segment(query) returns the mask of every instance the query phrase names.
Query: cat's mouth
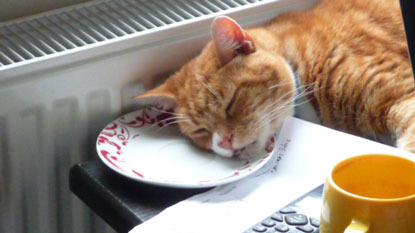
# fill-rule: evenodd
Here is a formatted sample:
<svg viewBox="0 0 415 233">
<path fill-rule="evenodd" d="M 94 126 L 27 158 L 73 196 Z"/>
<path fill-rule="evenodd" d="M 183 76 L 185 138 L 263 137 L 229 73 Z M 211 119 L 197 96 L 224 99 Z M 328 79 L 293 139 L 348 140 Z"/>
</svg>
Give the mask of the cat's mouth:
<svg viewBox="0 0 415 233">
<path fill-rule="evenodd" d="M 253 141 L 253 142 L 239 149 L 234 150 L 233 153 L 233 157 L 240 158 L 245 158 L 250 156 L 254 156 L 253 155 L 248 153 L 252 152 L 250 153 L 254 152 L 251 149 L 256 146 L 257 142 L 258 141 Z"/>
</svg>

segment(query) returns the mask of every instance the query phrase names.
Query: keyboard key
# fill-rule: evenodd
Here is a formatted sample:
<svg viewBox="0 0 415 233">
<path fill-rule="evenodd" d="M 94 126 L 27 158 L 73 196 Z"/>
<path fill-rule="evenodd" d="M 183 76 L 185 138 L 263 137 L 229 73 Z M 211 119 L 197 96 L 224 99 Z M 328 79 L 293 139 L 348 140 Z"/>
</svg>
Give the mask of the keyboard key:
<svg viewBox="0 0 415 233">
<path fill-rule="evenodd" d="M 275 213 L 271 216 L 271 220 L 272 219 L 276 221 L 282 222 L 283 220 L 283 216 L 280 214 Z"/>
<path fill-rule="evenodd" d="M 267 230 L 267 228 L 261 225 L 258 224 L 252 228 L 255 232 L 260 232 L 260 233 L 268 231 Z"/>
<path fill-rule="evenodd" d="M 303 233 L 303 232 L 293 229 L 288 232 L 286 233 Z"/>
<path fill-rule="evenodd" d="M 309 233 L 313 232 L 314 228 L 311 227 L 307 225 L 308 226 L 302 226 L 296 227 L 297 229 L 303 232 Z"/>
<path fill-rule="evenodd" d="M 297 212 L 293 209 L 288 207 L 281 209 L 279 212 L 283 214 L 290 214 L 295 213 Z"/>
<path fill-rule="evenodd" d="M 314 218 L 310 218 L 310 224 L 314 226 L 315 227 L 319 227 L 320 225 L 320 221 L 318 219 Z"/>
<path fill-rule="evenodd" d="M 285 232 L 289 231 L 289 227 L 284 224 L 279 223 L 277 224 L 276 225 L 274 229 L 278 231 L 279 232 Z"/>
<path fill-rule="evenodd" d="M 306 225 L 308 222 L 308 220 L 306 216 L 302 214 L 293 214 L 291 215 L 285 216 L 285 221 L 290 225 L 298 226 L 301 225 Z"/>
<path fill-rule="evenodd" d="M 319 229 L 317 229 L 312 233 L 320 233 Z"/>
<path fill-rule="evenodd" d="M 278 233 L 275 229 L 271 228 L 269 229 L 264 233 Z"/>
<path fill-rule="evenodd" d="M 260 223 L 263 225 L 267 227 L 271 227 L 275 226 L 275 223 L 272 219 L 268 218 L 264 220 Z"/>
</svg>

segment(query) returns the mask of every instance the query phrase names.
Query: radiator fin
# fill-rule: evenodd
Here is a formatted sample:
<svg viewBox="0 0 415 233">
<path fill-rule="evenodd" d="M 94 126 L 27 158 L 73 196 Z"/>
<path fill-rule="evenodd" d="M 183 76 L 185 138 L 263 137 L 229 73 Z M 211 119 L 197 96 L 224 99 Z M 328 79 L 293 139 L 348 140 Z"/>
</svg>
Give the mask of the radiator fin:
<svg viewBox="0 0 415 233">
<path fill-rule="evenodd" d="M 0 23 L 0 128 L 0 233 L 26 232 L 31 233 L 79 232 L 104 233 L 115 233 L 109 226 L 69 190 L 68 177 L 70 167 L 79 162 L 92 159 L 97 160 L 95 144 L 98 133 L 112 120 L 126 113 L 137 109 L 138 105 L 132 98 L 171 74 L 179 67 L 199 53 L 209 39 L 209 25 L 215 13 L 230 14 L 247 27 L 262 25 L 281 12 L 296 9 L 298 5 L 310 6 L 314 0 L 270 0 L 259 3 L 249 0 L 95 0 L 84 4 L 58 10 L 7 23 Z"/>
<path fill-rule="evenodd" d="M 175 23 L 215 13 L 237 7 L 258 2 L 253 0 L 162 0 L 158 1 L 140 0 L 102 0 L 78 5 L 16 21 L 0 24 L 0 68 L 4 68 L 8 65 L 58 54 L 65 51 L 90 45 L 133 34 L 137 34 Z"/>
</svg>

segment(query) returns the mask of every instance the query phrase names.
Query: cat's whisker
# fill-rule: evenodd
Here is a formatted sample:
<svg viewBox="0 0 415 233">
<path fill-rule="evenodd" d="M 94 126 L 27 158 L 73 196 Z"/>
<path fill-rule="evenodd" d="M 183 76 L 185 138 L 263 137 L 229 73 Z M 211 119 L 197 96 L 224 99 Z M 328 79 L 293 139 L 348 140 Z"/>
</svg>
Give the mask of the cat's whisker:
<svg viewBox="0 0 415 233">
<path fill-rule="evenodd" d="M 264 122 L 269 121 L 267 120 L 274 117 L 272 116 L 276 114 L 274 113 L 278 113 L 282 109 L 287 106 L 289 105 L 287 104 L 283 104 L 285 105 L 280 106 L 272 111 L 268 113 L 266 117 L 261 119 L 254 123 L 254 125 L 258 126 L 256 128 L 262 127 L 263 124 L 264 126 Z"/>
<path fill-rule="evenodd" d="M 259 125 L 260 128 L 265 123 L 263 122 L 268 122 L 268 120 L 276 117 L 273 117 L 273 113 L 281 111 L 281 109 L 288 107 L 292 108 L 308 102 L 307 100 L 306 102 L 299 104 L 293 104 L 292 106 L 288 106 L 292 103 L 288 101 L 276 108 L 275 108 L 267 113 L 258 120 L 255 124 Z M 292 98 L 295 100 L 312 93 L 318 91 L 320 88 L 312 90 L 306 90 L 312 85 L 310 84 L 302 86 L 302 91 L 298 94 L 297 94 Z M 289 94 L 291 94 L 297 90 L 292 90 L 294 91 L 288 92 L 275 101 L 273 103 L 266 107 L 266 110 L 276 104 L 280 104 L 280 100 Z"/>
<path fill-rule="evenodd" d="M 312 93 L 319 91 L 319 90 L 323 88 L 321 87 L 316 89 L 310 90 L 303 90 L 298 94 L 295 96 L 294 95 L 294 99 L 298 99 L 302 97 L 306 96 Z"/>
<path fill-rule="evenodd" d="M 304 85 L 301 87 L 301 91 L 298 94 L 294 95 L 293 99 L 295 100 L 302 97 L 312 93 L 320 89 L 320 88 L 312 90 L 308 90 L 308 88 L 315 84 L 313 83 L 309 83 L 311 84 Z M 271 108 L 275 106 L 273 105 L 280 104 L 281 99 L 282 99 L 288 95 L 289 95 L 298 91 L 295 89 L 291 91 L 286 93 L 280 97 L 275 101 L 269 105 L 265 108 L 266 112 L 269 108 Z M 263 124 L 260 122 L 264 121 L 275 112 L 279 111 L 281 109 L 279 108 L 274 108 L 259 119 L 257 123 L 254 124 Z M 290 102 L 287 102 L 286 105 L 290 104 Z"/>
<path fill-rule="evenodd" d="M 169 117 L 171 118 L 167 118 L 159 121 L 158 123 L 162 123 L 167 122 L 173 120 L 179 120 L 188 119 L 192 119 L 189 117 Z"/>
<path fill-rule="evenodd" d="M 187 116 L 187 115 L 182 113 L 170 112 L 163 110 L 155 108 L 152 108 L 152 110 L 153 110 L 164 113 L 175 115 Z"/>
<path fill-rule="evenodd" d="M 190 122 L 191 120 L 189 119 L 187 120 L 179 120 L 164 124 L 164 125 L 155 131 L 156 135 L 158 133 L 163 129 L 170 125 L 175 124 L 182 122 Z"/>
<path fill-rule="evenodd" d="M 171 117 L 168 118 L 162 120 L 164 121 L 164 120 L 179 119 L 190 119 L 190 117 L 186 116 L 175 116 Z"/>
<path fill-rule="evenodd" d="M 276 119 L 277 119 L 282 115 L 286 113 L 290 108 L 291 110 L 291 106 L 287 105 L 284 105 L 284 106 L 280 108 L 278 112 L 274 112 L 278 114 L 275 114 L 275 116 L 271 116 L 264 121 L 259 125 L 255 128 L 257 129 L 266 126 L 264 127 L 268 127 L 267 124 L 271 122 Z"/>
<path fill-rule="evenodd" d="M 287 102 L 282 105 L 279 106 L 268 113 L 266 117 L 263 117 L 255 122 L 254 124 L 255 128 L 253 129 L 257 130 L 259 128 L 263 127 L 268 120 L 272 118 L 276 118 L 274 116 L 276 112 L 278 114 L 282 108 L 289 106 L 289 103 Z"/>
<path fill-rule="evenodd" d="M 309 83 L 304 85 L 300 85 L 300 89 L 305 90 L 306 90 L 310 87 L 314 86 L 315 84 L 315 82 L 311 82 L 313 83 Z"/>
<path fill-rule="evenodd" d="M 254 131 L 255 131 L 261 128 L 266 127 L 270 127 L 267 124 L 273 120 L 279 118 L 281 114 L 282 114 L 286 111 L 282 112 L 281 111 L 279 112 L 274 112 L 274 114 L 270 116 L 266 119 L 255 126 Z"/>
<path fill-rule="evenodd" d="M 208 83 L 205 77 L 203 77 L 203 79 L 202 84 L 208 89 L 210 93 L 218 99 L 219 99 L 219 95 L 218 94 Z"/>
<path fill-rule="evenodd" d="M 281 113 L 276 115 L 277 116 L 273 116 L 275 112 L 279 112 L 283 109 L 286 108 L 286 109 L 283 113 L 287 110 L 307 103 L 311 101 L 312 100 L 308 99 L 304 101 L 299 103 L 294 103 L 294 104 L 290 106 L 290 102 L 286 102 L 286 103 L 278 107 L 267 113 L 265 117 L 264 116 L 255 124 L 257 124 L 257 128 L 256 129 L 261 127 L 265 125 L 271 121 L 277 118 L 281 115 Z M 303 91 L 298 94 L 294 96 L 294 99 L 298 99 L 302 97 L 317 91 L 322 88 L 319 88 L 317 89 L 312 90 L 308 91 Z"/>
<path fill-rule="evenodd" d="M 265 108 L 265 109 L 263 110 L 268 111 L 269 108 L 271 110 L 263 116 L 257 121 L 259 121 L 263 120 L 265 118 L 274 111 L 276 111 L 275 107 L 274 109 L 273 107 L 278 104 L 280 104 L 280 101 L 288 95 L 292 94 L 296 92 L 296 90 L 291 90 L 291 91 L 286 93 L 270 104 L 266 107 Z"/>
<path fill-rule="evenodd" d="M 286 83 L 281 83 L 268 87 L 268 89 L 272 89 L 282 86 L 287 85 L 293 83 L 291 82 L 284 82 Z"/>
<path fill-rule="evenodd" d="M 274 113 L 279 111 L 279 110 L 285 106 L 287 106 L 291 103 L 288 101 L 283 103 L 279 102 L 277 102 L 281 105 L 273 109 L 267 113 L 258 120 L 258 123 L 262 123 L 261 122 L 266 120 L 268 118 Z"/>
<path fill-rule="evenodd" d="M 295 103 L 292 107 L 295 107 L 300 106 L 304 104 L 308 103 L 312 100 L 308 99 L 304 101 L 299 103 Z"/>
<path fill-rule="evenodd" d="M 273 116 L 277 113 L 278 115 L 283 109 L 287 108 L 291 108 L 292 104 L 293 103 L 288 101 L 286 102 L 285 102 L 276 108 L 272 110 L 272 111 L 268 113 L 268 116 L 264 118 L 260 121 L 257 123 L 261 125 L 265 122 L 269 120 L 267 119 L 276 118 Z"/>
<path fill-rule="evenodd" d="M 286 113 L 286 110 L 287 112 L 289 108 L 286 108 L 285 111 L 281 112 L 282 113 L 278 114 L 274 117 L 263 123 L 264 124 L 260 127 L 271 127 L 267 125 L 269 124 L 269 123 L 281 117 L 281 115 Z"/>
<path fill-rule="evenodd" d="M 268 109 L 272 110 L 274 106 L 274 105 L 279 104 L 282 99 L 288 95 L 295 93 L 295 90 L 293 90 L 291 91 L 286 93 L 280 97 L 278 99 L 274 101 L 266 107 L 265 106 L 265 111 L 268 111 Z"/>
<path fill-rule="evenodd" d="M 172 117 L 161 120 L 150 126 L 149 128 L 152 128 L 160 124 L 160 123 L 164 123 L 172 120 L 189 120 L 192 118 L 188 117 L 183 117 L 180 116 L 176 117 Z"/>
</svg>

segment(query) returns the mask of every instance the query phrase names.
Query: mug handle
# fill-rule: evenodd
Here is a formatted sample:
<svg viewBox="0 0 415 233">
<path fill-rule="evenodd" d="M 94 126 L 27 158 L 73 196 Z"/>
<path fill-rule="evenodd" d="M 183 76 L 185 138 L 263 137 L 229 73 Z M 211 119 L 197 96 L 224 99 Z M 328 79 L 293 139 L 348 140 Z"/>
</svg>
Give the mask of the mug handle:
<svg viewBox="0 0 415 233">
<path fill-rule="evenodd" d="M 352 221 L 349 225 L 345 230 L 344 233 L 367 233 L 369 231 L 370 225 L 366 223 L 361 222 L 353 220 Z"/>
</svg>

